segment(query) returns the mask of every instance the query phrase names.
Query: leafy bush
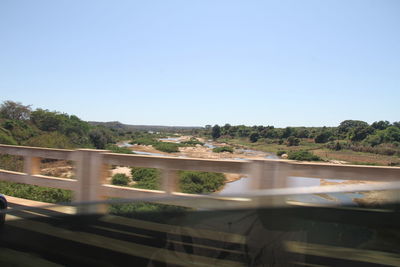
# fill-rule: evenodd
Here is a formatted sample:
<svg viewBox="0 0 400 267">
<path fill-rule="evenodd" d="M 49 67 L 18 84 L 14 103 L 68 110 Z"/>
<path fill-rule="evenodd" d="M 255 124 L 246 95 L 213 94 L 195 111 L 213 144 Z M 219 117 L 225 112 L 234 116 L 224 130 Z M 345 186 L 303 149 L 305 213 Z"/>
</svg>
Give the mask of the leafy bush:
<svg viewBox="0 0 400 267">
<path fill-rule="evenodd" d="M 213 149 L 213 152 L 217 153 L 226 152 L 233 153 L 234 151 L 235 150 L 231 147 L 227 146 L 222 146 L 224 147 L 217 147 Z"/>
<path fill-rule="evenodd" d="M 288 157 L 289 159 L 293 160 L 310 161 L 321 161 L 321 158 L 316 155 L 315 155 L 308 151 L 302 150 L 298 151 L 293 151 L 289 152 Z"/>
<path fill-rule="evenodd" d="M 250 142 L 254 143 L 257 142 L 260 137 L 259 133 L 255 132 L 254 132 L 250 134 L 249 138 Z"/>
<path fill-rule="evenodd" d="M 291 136 L 287 138 L 287 146 L 298 146 L 300 142 L 300 139 L 293 136 Z"/>
<path fill-rule="evenodd" d="M 134 186 L 134 187 L 146 189 L 150 189 L 155 190 L 160 189 L 160 172 L 158 169 L 150 168 L 141 168 L 133 167 L 132 169 L 131 167 L 132 180 L 137 182 Z"/>
<path fill-rule="evenodd" d="M 315 140 L 314 138 L 315 143 L 326 143 L 330 140 L 329 139 L 332 135 L 332 133 L 325 131 L 324 131 L 320 133 L 315 137 Z"/>
<path fill-rule="evenodd" d="M 14 138 L 9 135 L 4 131 L 1 131 L 0 129 L 0 144 L 12 145 L 16 145 L 17 143 L 14 139 Z"/>
<path fill-rule="evenodd" d="M 282 156 L 282 155 L 287 153 L 287 152 L 283 150 L 279 150 L 276 152 L 277 156 Z"/>
<path fill-rule="evenodd" d="M 396 144 L 396 143 L 389 144 L 385 143 L 375 146 L 362 145 L 358 144 L 349 146 L 351 150 L 358 152 L 374 153 L 377 154 L 392 156 L 398 154 L 396 155 L 400 155 L 400 150 Z"/>
<path fill-rule="evenodd" d="M 11 171 L 22 172 L 23 170 L 23 166 L 24 162 L 22 157 L 13 155 L 3 154 L 4 155 L 0 155 L 0 169 L 3 169 Z M 1 190 L 0 192 L 1 194 Z"/>
<path fill-rule="evenodd" d="M 190 171 L 180 171 L 180 187 L 182 192 L 187 193 L 209 193 L 217 191 L 218 189 L 222 187 L 225 181 L 225 176 L 221 173 L 202 172 Z"/>
<path fill-rule="evenodd" d="M 35 127 L 26 121 L 24 120 L 7 120 L 2 123 L 3 128 L 8 130 L 7 134 L 13 137 L 16 141 L 20 143 L 27 140 L 32 137 L 39 134 L 39 130 Z"/>
<path fill-rule="evenodd" d="M 72 198 L 72 192 L 69 190 L 50 188 L 26 184 L 15 183 L 4 181 L 0 181 L 0 192 L 6 195 L 38 201 L 46 202 L 49 203 L 70 202 Z"/>
<path fill-rule="evenodd" d="M 98 149 L 103 149 L 105 148 L 107 144 L 115 142 L 114 141 L 114 139 L 112 131 L 106 128 L 102 127 L 98 127 L 93 129 L 89 132 L 89 137 L 92 144 Z"/>
<path fill-rule="evenodd" d="M 209 193 L 217 191 L 218 189 L 222 187 L 225 181 L 225 176 L 220 173 L 201 172 L 191 171 L 179 171 L 179 180 L 181 191 L 187 193 Z M 155 190 L 160 189 L 160 172 L 158 169 L 150 168 L 140 168 L 134 167 L 131 172 L 132 174 L 132 179 L 137 182 L 134 187 L 146 189 L 150 189 Z"/>
<path fill-rule="evenodd" d="M 120 147 L 116 145 L 115 145 L 110 144 L 106 146 L 106 150 L 110 150 L 113 153 L 132 154 L 136 154 L 128 148 L 124 147 Z"/>
<path fill-rule="evenodd" d="M 179 152 L 179 145 L 175 143 L 159 142 L 154 145 L 154 146 L 157 150 L 169 153 Z"/>
<path fill-rule="evenodd" d="M 326 144 L 326 148 L 337 151 L 345 149 L 350 149 L 352 145 L 349 142 L 345 141 L 333 141 Z"/>
<path fill-rule="evenodd" d="M 31 109 L 29 105 L 27 106 L 22 105 L 21 103 L 8 100 L 3 102 L 0 107 L 0 117 L 3 118 L 13 120 L 28 120 L 31 114 Z"/>
<path fill-rule="evenodd" d="M 148 137 L 138 137 L 140 138 L 136 138 L 131 141 L 130 144 L 145 145 L 154 145 L 158 143 L 158 141 L 156 139 Z"/>
<path fill-rule="evenodd" d="M 128 185 L 128 184 L 130 180 L 130 179 L 127 175 L 120 173 L 116 173 L 118 174 L 113 175 L 112 180 L 112 184 L 115 185 L 120 185 L 124 186 Z"/>
<path fill-rule="evenodd" d="M 194 146 L 199 145 L 203 146 L 205 144 L 201 142 L 197 139 L 192 137 L 191 139 L 190 137 L 190 140 L 182 142 L 181 143 L 182 145 L 189 146 Z"/>
<path fill-rule="evenodd" d="M 45 133 L 31 138 L 23 143 L 24 145 L 29 146 L 39 147 L 54 148 L 60 148 L 62 149 L 73 148 L 74 146 L 70 141 L 68 137 L 58 132 L 48 132 L 50 133 Z"/>
<path fill-rule="evenodd" d="M 161 204 L 145 202 L 132 202 L 134 203 L 112 204 L 110 207 L 110 214 L 132 218 L 153 221 L 153 222 L 166 223 L 171 219 L 175 219 L 179 216 L 184 214 L 187 211 L 191 209 L 183 207 Z"/>
</svg>

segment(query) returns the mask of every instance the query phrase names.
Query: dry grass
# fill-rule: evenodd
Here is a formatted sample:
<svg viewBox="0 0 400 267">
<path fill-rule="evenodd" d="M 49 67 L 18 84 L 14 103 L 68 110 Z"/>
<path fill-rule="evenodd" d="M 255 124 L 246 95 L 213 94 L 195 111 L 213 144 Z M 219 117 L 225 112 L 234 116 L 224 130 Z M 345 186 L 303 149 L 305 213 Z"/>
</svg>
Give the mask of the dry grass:
<svg viewBox="0 0 400 267">
<path fill-rule="evenodd" d="M 349 163 L 357 164 L 376 165 L 388 166 L 392 163 L 400 164 L 400 158 L 395 156 L 391 156 L 381 155 L 369 153 L 356 152 L 347 150 L 337 151 L 333 151 L 325 149 L 318 149 L 311 151 L 315 154 L 326 160 L 330 160 L 332 159 L 336 160 L 345 161 Z"/>
</svg>

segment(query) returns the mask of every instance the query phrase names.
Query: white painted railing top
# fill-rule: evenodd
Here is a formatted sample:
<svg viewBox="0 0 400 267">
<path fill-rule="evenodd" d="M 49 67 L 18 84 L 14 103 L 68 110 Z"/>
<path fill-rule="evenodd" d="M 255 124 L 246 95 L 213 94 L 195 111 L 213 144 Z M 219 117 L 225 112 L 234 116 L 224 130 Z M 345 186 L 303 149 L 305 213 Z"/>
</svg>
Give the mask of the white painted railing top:
<svg viewBox="0 0 400 267">
<path fill-rule="evenodd" d="M 220 160 L 149 156 L 110 153 L 104 150 L 82 149 L 76 150 L 56 149 L 18 146 L 0 145 L 0 153 L 20 156 L 24 157 L 24 172 L 14 172 L 0 169 L 0 180 L 4 180 L 37 185 L 73 190 L 75 201 L 93 201 L 100 200 L 110 197 L 130 198 L 141 197 L 162 196 L 166 193 L 176 195 L 178 190 L 177 170 L 188 170 L 227 173 L 235 173 L 247 175 L 252 178 L 252 189 L 284 188 L 288 177 L 306 177 L 330 179 L 361 180 L 387 182 L 400 181 L 400 167 L 345 165 L 341 165 L 325 163 L 318 163 L 300 162 L 285 160 L 272 160 L 268 159 L 247 161 L 237 160 Z M 105 184 L 108 176 L 109 165 L 115 165 L 158 168 L 162 170 L 161 182 L 163 191 L 140 189 L 116 186 Z M 76 180 L 44 176 L 40 174 L 40 158 L 45 158 L 74 161 L 75 166 Z"/>
</svg>

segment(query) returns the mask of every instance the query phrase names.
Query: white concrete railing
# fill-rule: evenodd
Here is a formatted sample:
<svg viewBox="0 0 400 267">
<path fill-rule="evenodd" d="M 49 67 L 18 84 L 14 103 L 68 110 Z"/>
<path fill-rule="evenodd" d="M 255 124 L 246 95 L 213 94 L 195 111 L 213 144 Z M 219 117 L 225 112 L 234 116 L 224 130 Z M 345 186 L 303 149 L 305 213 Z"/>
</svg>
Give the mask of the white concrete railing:
<svg viewBox="0 0 400 267">
<path fill-rule="evenodd" d="M 24 172 L 15 172 L 0 169 L 0 180 L 71 190 L 73 191 L 74 201 L 81 202 L 99 201 L 110 197 L 125 198 L 144 198 L 172 196 L 199 197 L 199 195 L 178 193 L 178 170 L 185 170 L 245 174 L 251 177 L 253 190 L 280 188 L 286 187 L 287 177 L 307 177 L 327 179 L 361 180 L 385 182 L 400 181 L 400 167 L 344 165 L 339 165 L 324 163 L 309 163 L 284 160 L 255 160 L 249 161 L 227 160 L 216 160 L 185 158 L 147 156 L 109 153 L 109 151 L 103 150 L 80 149 L 76 150 L 54 149 L 18 146 L 0 145 L 0 154 L 7 154 L 20 156 L 24 157 Z M 117 186 L 106 184 L 107 173 L 110 165 L 115 165 L 158 168 L 162 170 L 161 182 L 162 190 L 149 190 L 127 187 Z M 75 165 L 76 180 L 40 175 L 40 158 L 45 158 L 74 161 Z"/>
</svg>

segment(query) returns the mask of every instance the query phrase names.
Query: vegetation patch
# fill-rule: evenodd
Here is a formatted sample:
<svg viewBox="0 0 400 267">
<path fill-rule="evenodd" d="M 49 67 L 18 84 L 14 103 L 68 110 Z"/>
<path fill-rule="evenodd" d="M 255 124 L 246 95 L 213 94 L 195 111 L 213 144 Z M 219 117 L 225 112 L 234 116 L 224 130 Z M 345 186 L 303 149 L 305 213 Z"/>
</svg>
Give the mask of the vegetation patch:
<svg viewBox="0 0 400 267">
<path fill-rule="evenodd" d="M 179 175 L 180 177 L 180 187 L 181 191 L 185 193 L 204 194 L 211 193 L 216 191 L 220 189 L 224 184 L 226 178 L 225 178 L 224 174 L 220 173 L 203 172 L 191 171 L 181 171 Z"/>
<path fill-rule="evenodd" d="M 289 152 L 288 157 L 288 159 L 294 160 L 305 161 L 319 161 L 323 160 L 318 156 L 308 151 L 302 150 L 300 151 L 295 151 Z"/>
<path fill-rule="evenodd" d="M 226 152 L 233 153 L 234 151 L 233 147 L 227 146 L 221 146 L 223 147 L 219 147 L 213 148 L 213 152 L 218 153 Z"/>
<path fill-rule="evenodd" d="M 133 145 L 135 144 L 140 145 L 154 145 L 158 143 L 159 143 L 155 138 L 149 137 L 139 137 L 134 139 L 129 143 Z"/>
<path fill-rule="evenodd" d="M 118 174 L 113 175 L 112 180 L 113 181 L 111 181 L 113 185 L 127 186 L 129 184 L 130 180 L 130 179 L 127 175 L 120 173 L 116 173 Z"/>
<path fill-rule="evenodd" d="M 146 189 L 156 190 L 160 189 L 160 170 L 153 168 L 144 168 L 132 167 L 131 173 L 132 175 L 132 180 L 136 182 L 135 186 L 134 187 Z"/>
<path fill-rule="evenodd" d="M 276 153 L 277 156 L 282 156 L 283 154 L 287 154 L 287 151 L 283 150 L 278 150 Z"/>
<path fill-rule="evenodd" d="M 51 203 L 70 202 L 72 198 L 72 192 L 69 190 L 60 189 L 44 187 L 32 185 L 16 183 L 4 181 L 0 181 L 0 192 L 6 195 L 27 199 L 44 202 Z"/>
<path fill-rule="evenodd" d="M 124 147 L 120 147 L 116 145 L 110 144 L 106 146 L 106 150 L 110 150 L 113 153 L 130 154 L 136 154 L 128 148 Z"/>
<path fill-rule="evenodd" d="M 154 147 L 156 149 L 163 152 L 172 153 L 179 152 L 179 145 L 175 143 L 161 142 L 159 142 L 155 144 Z"/>
<path fill-rule="evenodd" d="M 183 207 L 170 205 L 146 202 L 135 202 L 131 203 L 115 204 L 110 205 L 110 209 L 109 210 L 110 214 L 132 218 L 145 220 L 162 223 L 167 223 L 171 220 L 183 215 L 192 209 Z"/>
<path fill-rule="evenodd" d="M 182 145 L 187 146 L 194 146 L 199 145 L 203 146 L 204 144 L 205 143 L 201 142 L 196 138 L 190 138 L 190 140 L 182 142 L 181 143 Z"/>
</svg>

